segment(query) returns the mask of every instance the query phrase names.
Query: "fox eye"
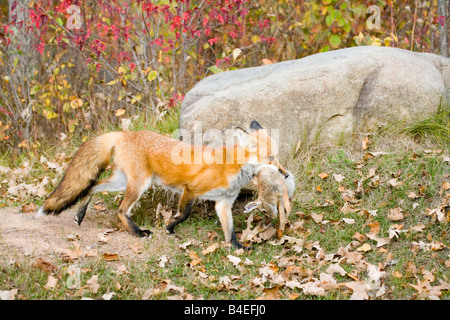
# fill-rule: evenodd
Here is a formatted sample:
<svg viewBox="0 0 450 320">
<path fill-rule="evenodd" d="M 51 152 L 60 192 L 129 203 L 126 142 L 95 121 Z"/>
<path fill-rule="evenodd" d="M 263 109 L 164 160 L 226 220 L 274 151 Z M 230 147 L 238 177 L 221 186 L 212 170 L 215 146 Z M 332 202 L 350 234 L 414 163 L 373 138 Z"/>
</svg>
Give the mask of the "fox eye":
<svg viewBox="0 0 450 320">
<path fill-rule="evenodd" d="M 271 161 L 275 160 L 274 159 L 274 157 L 272 156 L 268 156 L 268 160 Z"/>
</svg>

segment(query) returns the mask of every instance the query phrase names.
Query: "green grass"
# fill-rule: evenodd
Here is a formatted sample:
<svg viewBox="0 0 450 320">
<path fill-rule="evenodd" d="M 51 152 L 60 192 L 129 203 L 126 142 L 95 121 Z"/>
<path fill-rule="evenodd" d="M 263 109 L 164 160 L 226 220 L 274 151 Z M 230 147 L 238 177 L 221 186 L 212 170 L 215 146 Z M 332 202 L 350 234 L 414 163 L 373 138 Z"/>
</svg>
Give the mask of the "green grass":
<svg viewBox="0 0 450 320">
<path fill-rule="evenodd" d="M 163 235 L 162 227 L 151 218 L 157 202 L 164 201 L 164 195 L 140 204 L 142 210 L 135 210 L 135 222 L 156 232 L 157 236 L 146 244 L 145 249 L 153 254 L 148 260 L 136 259 L 107 262 L 99 258 L 85 258 L 75 262 L 65 262 L 57 257 L 50 260 L 59 268 L 54 274 L 59 280 L 56 289 L 44 289 L 49 275 L 32 266 L 33 261 L 16 253 L 2 254 L 0 258 L 0 290 L 18 289 L 21 299 L 78 299 L 82 297 L 98 299 L 107 293 L 115 292 L 113 299 L 142 299 L 146 294 L 152 299 L 166 299 L 183 294 L 173 290 L 164 292 L 169 278 L 172 285 L 183 287 L 188 297 L 211 299 L 254 299 L 266 296 L 270 290 L 275 290 L 280 299 L 349 299 L 351 292 L 344 288 L 327 291 L 325 295 L 320 297 L 304 294 L 302 290 L 279 286 L 268 280 L 263 284 L 264 288 L 256 287 L 250 283 L 260 275 L 260 268 L 272 263 L 280 275 L 289 271 L 289 267 L 281 263 L 287 259 L 298 268 L 310 271 L 312 276 L 317 278 L 332 262 L 317 257 L 318 251 L 313 245 L 319 245 L 326 255 L 333 254 L 332 261 L 338 261 L 337 250 L 350 244 L 357 232 L 363 235 L 370 231 L 370 223 L 380 223 L 379 237 L 387 238 L 393 225 L 403 225 L 400 230 L 406 230 L 419 224 L 424 224 L 424 230 L 402 233 L 383 247 L 377 249 L 375 240 L 366 239 L 355 243 L 355 249 L 365 243 L 371 246 L 371 251 L 361 252 L 364 261 L 376 265 L 384 265 L 386 293 L 380 299 L 417 299 L 419 294 L 411 286 L 424 279 L 426 272 L 431 272 L 435 278 L 430 285 L 439 285 L 439 280 L 450 281 L 450 271 L 445 262 L 450 259 L 450 224 L 435 222 L 424 214 L 427 208 L 437 208 L 446 196 L 442 189 L 442 183 L 449 180 L 449 162 L 444 161 L 444 156 L 449 157 L 448 108 L 443 108 L 434 116 L 407 126 L 395 124 L 380 132 L 375 132 L 369 136 L 370 145 L 366 151 L 361 149 L 361 135 L 330 147 L 310 147 L 300 151 L 290 170 L 296 174 L 298 188 L 294 197 L 292 213 L 289 218 L 291 225 L 298 221 L 303 221 L 303 229 L 308 230 L 302 252 L 296 252 L 293 245 L 287 244 L 277 246 L 264 242 L 256 244 L 254 249 L 240 254 L 222 243 L 223 237 L 220 225 L 214 214 L 195 214 L 176 228 L 177 237 Z M 88 289 L 70 289 L 66 285 L 70 276 L 68 269 L 75 264 L 81 271 L 80 280 L 82 288 L 96 274 L 100 285 L 97 294 Z M 178 127 L 177 112 L 166 114 L 165 121 L 154 123 L 151 129 L 167 134 Z M 367 279 L 367 272 L 343 259 L 339 264 L 349 273 L 354 271 L 359 280 Z M 247 215 L 236 209 L 234 215 L 235 230 L 239 233 L 246 228 Z M 355 209 L 353 213 L 341 211 L 345 204 L 340 188 L 354 192 L 350 203 Z M 435 241 L 443 243 L 444 249 L 425 251 L 412 244 L 420 241 L 427 243 Z M 49 173 L 48 169 L 34 162 L 29 181 Z M 388 217 L 390 210 L 401 206 L 406 217 L 399 221 L 391 221 Z M 251 260 L 254 264 L 234 266 L 227 257 L 229 255 Z M 113 202 L 114 195 L 102 195 L 104 201 L 112 210 L 119 204 Z M 350 276 L 334 274 L 335 281 L 342 283 L 354 281 Z M 203 249 L 218 242 L 221 246 L 211 254 L 202 254 Z M 141 119 L 133 125 L 132 130 L 148 129 Z M 230 288 L 220 284 L 220 278 L 227 276 L 232 279 Z M 160 266 L 160 258 L 164 254 L 170 259 L 164 268 Z M 319 213 L 327 223 L 318 223 L 311 217 Z M 379 151 L 387 153 L 380 156 L 369 157 L 366 153 Z M 192 267 L 192 252 L 202 260 Z M 333 173 L 346 177 L 340 183 L 333 179 Z M 125 265 L 127 273 L 117 273 L 117 266 Z M 354 219 L 354 224 L 343 224 L 342 218 Z M 441 299 L 450 299 L 450 293 L 443 290 Z M 188 241 L 193 244 L 182 250 L 179 245 Z M 376 179 L 366 178 L 374 167 Z M 321 172 L 329 173 L 329 177 L 324 179 L 318 177 Z M 386 184 L 390 179 L 396 179 L 397 186 Z M 408 196 L 412 191 L 420 197 L 414 199 Z M 217 236 L 211 239 L 208 232 L 216 232 Z M 23 199 L 24 203 L 31 200 L 38 202 L 42 199 Z M 291 236 L 301 237 L 291 232 Z"/>
</svg>

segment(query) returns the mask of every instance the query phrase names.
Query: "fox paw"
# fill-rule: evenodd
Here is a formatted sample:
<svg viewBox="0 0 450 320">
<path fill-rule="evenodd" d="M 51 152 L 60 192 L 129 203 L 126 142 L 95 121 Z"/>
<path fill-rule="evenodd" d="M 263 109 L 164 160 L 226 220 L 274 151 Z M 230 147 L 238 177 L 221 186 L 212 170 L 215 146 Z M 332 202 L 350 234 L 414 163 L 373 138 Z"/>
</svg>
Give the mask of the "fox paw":
<svg viewBox="0 0 450 320">
<path fill-rule="evenodd" d="M 143 237 L 151 238 L 152 232 L 148 230 L 139 230 L 138 235 L 138 236 L 142 238 Z"/>
</svg>

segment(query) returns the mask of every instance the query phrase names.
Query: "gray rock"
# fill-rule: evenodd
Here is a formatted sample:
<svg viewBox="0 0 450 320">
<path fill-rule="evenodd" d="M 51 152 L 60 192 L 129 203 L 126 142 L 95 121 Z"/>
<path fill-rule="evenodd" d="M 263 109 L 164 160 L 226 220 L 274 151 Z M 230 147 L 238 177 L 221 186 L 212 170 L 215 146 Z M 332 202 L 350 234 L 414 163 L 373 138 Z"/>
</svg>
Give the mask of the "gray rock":
<svg viewBox="0 0 450 320">
<path fill-rule="evenodd" d="M 279 130 L 279 141 L 282 160 L 290 155 L 299 141 L 324 143 L 333 142 L 346 134 L 354 132 L 365 132 L 394 119 L 407 121 L 426 116 L 436 111 L 442 99 L 450 100 L 450 59 L 432 54 L 420 53 L 389 47 L 366 47 L 362 46 L 316 54 L 300 59 L 262 66 L 225 72 L 207 77 L 187 93 L 180 110 L 180 129 L 186 129 L 192 133 L 195 121 L 201 121 L 202 130 L 215 129 L 221 130 L 238 126 L 247 128 L 252 120 L 256 120 L 265 128 Z"/>
</svg>

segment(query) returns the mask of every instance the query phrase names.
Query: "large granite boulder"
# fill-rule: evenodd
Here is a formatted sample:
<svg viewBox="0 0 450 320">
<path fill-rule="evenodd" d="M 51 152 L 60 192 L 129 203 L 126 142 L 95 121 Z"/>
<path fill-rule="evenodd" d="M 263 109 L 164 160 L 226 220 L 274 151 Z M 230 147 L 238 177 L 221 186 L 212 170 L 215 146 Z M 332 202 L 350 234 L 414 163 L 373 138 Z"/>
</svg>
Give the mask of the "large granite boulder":
<svg viewBox="0 0 450 320">
<path fill-rule="evenodd" d="M 192 132 L 196 123 L 200 123 L 203 131 L 210 129 L 226 129 L 235 126 L 247 127 L 252 120 L 256 120 L 264 127 L 279 130 L 281 160 L 286 159 L 300 140 L 307 142 L 332 142 L 346 134 L 360 131 L 365 132 L 394 120 L 404 120 L 408 121 L 427 116 L 435 112 L 443 99 L 450 101 L 450 59 L 433 54 L 413 52 L 396 48 L 382 47 L 366 47 L 362 46 L 316 54 L 305 58 L 257 67 L 225 72 L 210 76 L 201 81 L 187 93 L 180 110 L 180 128 Z"/>
</svg>

